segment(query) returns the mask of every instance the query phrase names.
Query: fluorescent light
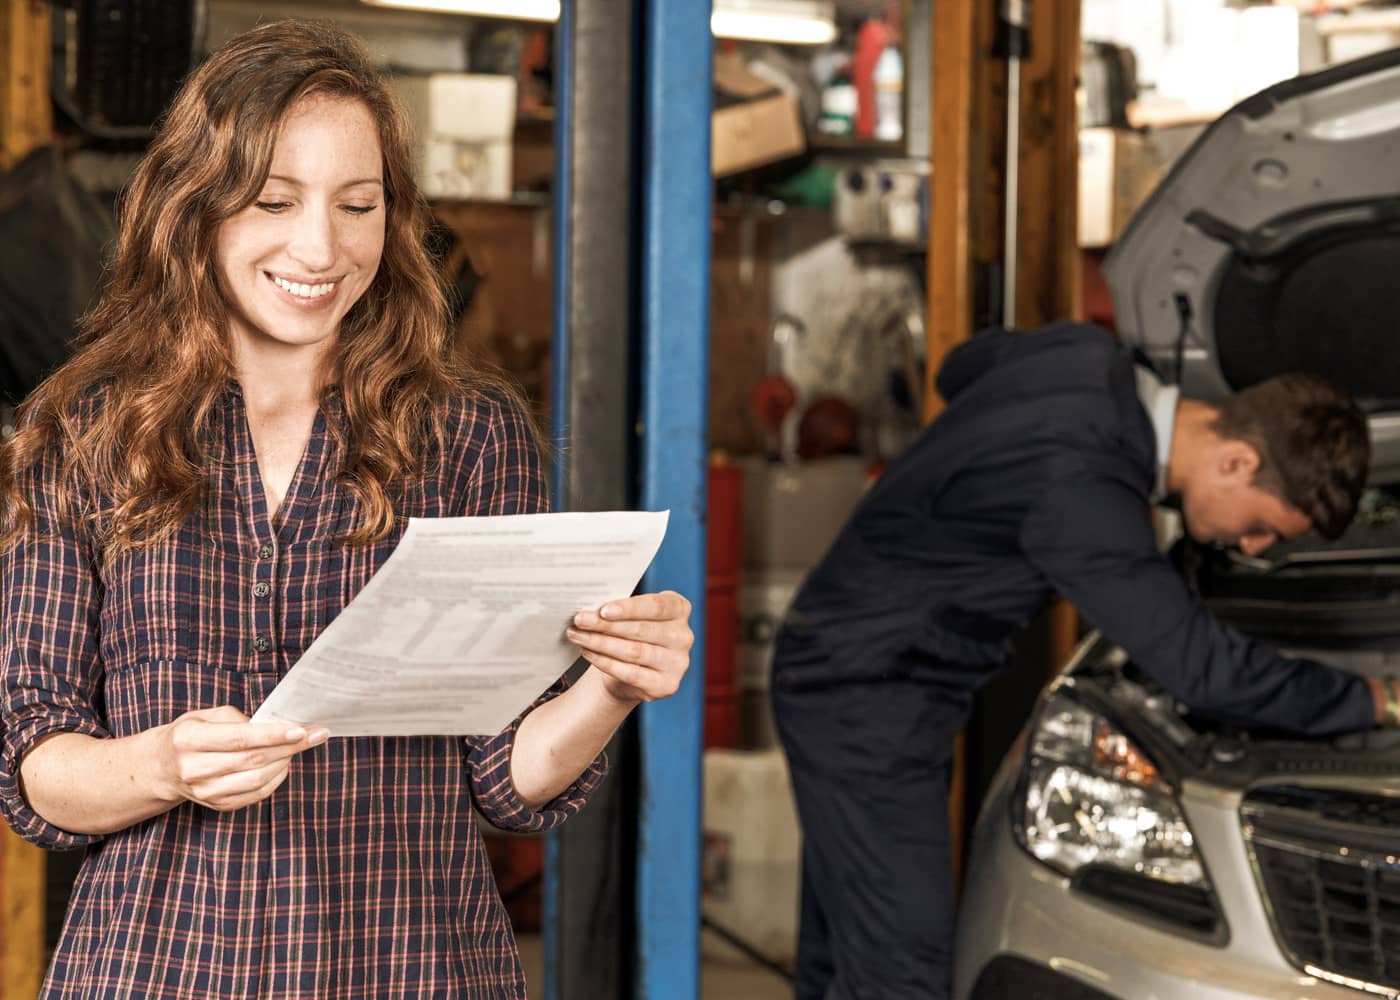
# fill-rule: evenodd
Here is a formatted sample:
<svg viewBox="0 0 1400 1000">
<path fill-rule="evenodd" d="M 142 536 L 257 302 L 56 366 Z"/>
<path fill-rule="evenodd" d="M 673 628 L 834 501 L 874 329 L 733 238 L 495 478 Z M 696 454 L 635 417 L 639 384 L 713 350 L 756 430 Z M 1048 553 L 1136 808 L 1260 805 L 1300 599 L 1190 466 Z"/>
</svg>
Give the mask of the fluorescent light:
<svg viewBox="0 0 1400 1000">
<path fill-rule="evenodd" d="M 819 45 L 833 41 L 836 35 L 832 4 L 808 0 L 715 0 L 711 21 L 712 33 L 719 37 L 793 44 Z M 542 21 L 557 21 L 560 11 L 560 0 L 361 0 L 375 6 L 503 18 Z"/>
<path fill-rule="evenodd" d="M 776 10 L 757 9 L 758 5 L 748 10 L 716 2 L 711 19 L 712 34 L 719 37 L 763 41 L 779 43 L 816 45 L 829 43 L 837 37 L 834 17 L 820 14 L 782 13 Z"/>
<path fill-rule="evenodd" d="M 501 18 L 541 21 L 556 21 L 560 13 L 560 0 L 362 0 L 362 2 L 375 6 Z"/>
</svg>

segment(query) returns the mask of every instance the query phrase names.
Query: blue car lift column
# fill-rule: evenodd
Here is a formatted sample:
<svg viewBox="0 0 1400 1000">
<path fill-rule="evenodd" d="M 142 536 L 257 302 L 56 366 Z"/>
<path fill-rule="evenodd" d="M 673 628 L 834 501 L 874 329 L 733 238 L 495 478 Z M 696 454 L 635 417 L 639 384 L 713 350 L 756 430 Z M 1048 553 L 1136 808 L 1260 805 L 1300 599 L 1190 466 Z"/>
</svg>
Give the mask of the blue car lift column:
<svg viewBox="0 0 1400 1000">
<path fill-rule="evenodd" d="M 636 997 L 690 1000 L 699 996 L 702 715 L 704 706 L 703 648 L 710 278 L 712 43 L 709 0 L 643 0 L 641 175 L 641 500 L 643 508 L 671 510 L 666 541 L 643 583 L 646 590 L 674 589 L 686 595 L 693 604 L 692 623 L 698 637 L 686 678 L 675 697 L 642 706 L 640 722 L 641 805 L 638 836 Z"/>
<path fill-rule="evenodd" d="M 693 602 L 692 626 L 703 631 L 709 273 L 711 48 L 709 0 L 565 0 L 556 41 L 555 350 L 555 507 L 584 510 L 628 506 L 672 511 L 667 537 L 642 589 L 679 591 Z M 608 749 L 614 767 L 601 795 L 549 841 L 545 888 L 546 998 L 695 1000 L 699 989 L 701 739 L 703 703 L 703 650 L 697 641 L 690 671 L 678 695 L 644 707 Z"/>
</svg>

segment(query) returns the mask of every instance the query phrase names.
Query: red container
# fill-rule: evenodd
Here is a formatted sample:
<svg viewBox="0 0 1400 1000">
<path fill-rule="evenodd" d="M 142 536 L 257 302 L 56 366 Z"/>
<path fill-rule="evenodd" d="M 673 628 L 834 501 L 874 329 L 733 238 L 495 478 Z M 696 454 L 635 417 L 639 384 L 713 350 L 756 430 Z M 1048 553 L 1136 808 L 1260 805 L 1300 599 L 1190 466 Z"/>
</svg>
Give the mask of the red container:
<svg viewBox="0 0 1400 1000">
<path fill-rule="evenodd" d="M 721 461 L 712 461 L 709 467 L 708 485 L 707 534 L 707 575 L 712 586 L 719 581 L 736 588 L 741 558 L 741 528 L 743 477 L 741 467 Z"/>
<path fill-rule="evenodd" d="M 735 748 L 738 744 L 740 731 L 736 677 L 738 638 L 737 591 L 741 559 L 740 542 L 741 507 L 743 483 L 741 468 L 721 462 L 712 462 L 709 469 L 709 491 L 707 533 L 707 585 L 704 628 L 705 646 L 705 747 Z"/>
</svg>

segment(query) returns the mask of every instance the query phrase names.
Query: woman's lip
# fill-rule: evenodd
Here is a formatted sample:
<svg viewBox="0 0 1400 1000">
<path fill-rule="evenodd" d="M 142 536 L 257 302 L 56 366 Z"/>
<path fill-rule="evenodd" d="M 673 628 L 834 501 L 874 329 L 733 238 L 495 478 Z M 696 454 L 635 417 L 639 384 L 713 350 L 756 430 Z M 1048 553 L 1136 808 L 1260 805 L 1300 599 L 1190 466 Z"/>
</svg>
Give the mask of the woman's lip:
<svg viewBox="0 0 1400 1000">
<path fill-rule="evenodd" d="M 314 297 L 305 297 L 296 295 L 278 285 L 274 278 L 279 277 L 291 283 L 291 279 L 265 271 L 264 275 L 281 298 L 288 303 L 301 308 L 310 308 L 323 305 L 333 300 L 339 290 L 342 278 L 337 278 L 332 282 L 324 280 L 317 282 L 292 282 L 306 284 L 333 284 L 332 290 L 322 295 Z"/>
</svg>

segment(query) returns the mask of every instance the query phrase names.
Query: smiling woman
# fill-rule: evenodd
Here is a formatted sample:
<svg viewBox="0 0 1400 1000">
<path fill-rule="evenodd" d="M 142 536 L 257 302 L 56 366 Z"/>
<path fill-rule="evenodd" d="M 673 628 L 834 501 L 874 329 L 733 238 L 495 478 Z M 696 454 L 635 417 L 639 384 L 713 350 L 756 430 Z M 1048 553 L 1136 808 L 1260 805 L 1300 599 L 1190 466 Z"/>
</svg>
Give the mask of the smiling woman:
<svg viewBox="0 0 1400 1000">
<path fill-rule="evenodd" d="M 45 847 L 88 847 L 43 996 L 525 997 L 512 931 L 494 884 L 472 810 L 504 829 L 538 833 L 577 813 L 606 772 L 601 748 L 635 705 L 674 693 L 690 661 L 689 602 L 674 592 L 626 597 L 580 612 L 566 635 L 591 665 L 571 687 L 558 683 L 501 733 L 473 738 L 330 739 L 326 728 L 250 723 L 249 714 L 395 548 L 409 517 L 528 514 L 547 506 L 534 437 L 517 397 L 506 385 L 451 360 L 445 299 L 423 248 L 428 211 L 412 180 L 405 120 L 357 41 L 326 24 L 280 21 L 236 37 L 198 69 L 182 89 L 124 198 L 116 257 L 100 303 L 84 320 L 81 349 L 25 402 L 16 434 L 0 448 L 0 812 L 19 834 Z"/>
</svg>

